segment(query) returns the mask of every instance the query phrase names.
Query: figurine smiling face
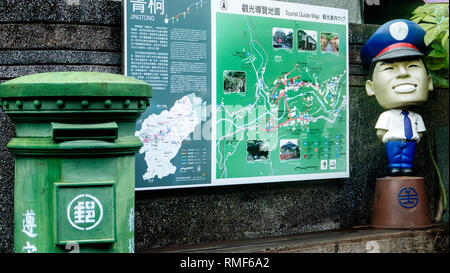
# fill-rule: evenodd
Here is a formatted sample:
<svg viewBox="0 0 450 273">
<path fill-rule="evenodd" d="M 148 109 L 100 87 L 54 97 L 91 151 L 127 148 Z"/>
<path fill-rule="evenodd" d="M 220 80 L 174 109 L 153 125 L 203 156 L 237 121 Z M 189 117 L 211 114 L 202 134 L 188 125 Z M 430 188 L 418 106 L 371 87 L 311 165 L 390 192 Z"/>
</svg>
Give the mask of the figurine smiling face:
<svg viewBox="0 0 450 273">
<path fill-rule="evenodd" d="M 366 91 L 369 96 L 375 96 L 379 104 L 386 109 L 406 109 L 412 106 L 421 104 L 427 101 L 428 97 L 428 92 L 433 90 L 433 86 L 431 76 L 427 74 L 426 68 L 421 58 L 402 58 L 404 59 L 382 60 L 378 61 L 374 66 L 372 79 L 366 82 Z"/>
</svg>

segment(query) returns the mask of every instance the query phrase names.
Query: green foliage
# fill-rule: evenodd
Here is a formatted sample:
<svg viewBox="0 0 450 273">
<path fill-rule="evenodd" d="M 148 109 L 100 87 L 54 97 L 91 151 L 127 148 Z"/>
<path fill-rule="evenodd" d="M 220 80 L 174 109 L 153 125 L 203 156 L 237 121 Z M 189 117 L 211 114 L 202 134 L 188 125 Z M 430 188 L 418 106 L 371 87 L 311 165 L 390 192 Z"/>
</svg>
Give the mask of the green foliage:
<svg viewBox="0 0 450 273">
<path fill-rule="evenodd" d="M 424 4 L 413 11 L 412 21 L 418 23 L 426 32 L 424 40 L 425 44 L 431 46 L 432 50 L 426 57 L 426 64 L 433 78 L 434 86 L 439 87 L 448 88 L 449 86 L 449 37 L 449 4 Z"/>
</svg>

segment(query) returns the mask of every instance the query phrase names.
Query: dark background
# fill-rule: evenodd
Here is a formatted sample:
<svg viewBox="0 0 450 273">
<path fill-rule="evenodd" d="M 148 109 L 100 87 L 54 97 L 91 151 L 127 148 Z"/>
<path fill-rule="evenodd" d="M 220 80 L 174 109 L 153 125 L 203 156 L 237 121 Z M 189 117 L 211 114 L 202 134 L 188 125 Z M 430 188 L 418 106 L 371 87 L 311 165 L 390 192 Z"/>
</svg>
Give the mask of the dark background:
<svg viewBox="0 0 450 273">
<path fill-rule="evenodd" d="M 424 0 L 378 0 L 379 5 L 374 4 L 370 5 L 367 3 L 373 3 L 378 2 L 375 0 L 365 0 L 363 10 L 363 24 L 377 24 L 381 25 L 388 21 L 395 19 L 408 19 L 412 17 L 412 12 L 418 7 L 424 4 Z"/>
<path fill-rule="evenodd" d="M 367 15 L 365 25 L 349 24 L 350 98 L 350 179 L 339 179 L 183 189 L 136 192 L 135 223 L 135 243 L 136 251 L 153 248 L 229 240 L 234 240 L 349 228 L 355 226 L 369 225 L 371 218 L 375 180 L 386 175 L 386 161 L 383 144 L 376 138 L 374 126 L 379 115 L 383 110 L 373 97 L 367 97 L 364 86 L 368 70 L 362 65 L 359 55 L 362 46 L 378 26 L 372 24 L 398 18 L 387 18 L 386 9 L 382 8 L 378 15 Z M 121 4 L 117 1 L 80 0 L 80 5 L 69 5 L 63 0 L 9 0 L 0 2 L 0 82 L 27 74 L 56 71 L 96 71 L 122 74 Z M 7 142 L 15 136 L 15 126 L 0 109 L 0 252 L 13 252 L 13 219 L 14 158 L 6 149 Z M 435 145 L 435 129 L 448 126 L 449 90 L 437 89 L 431 93 L 427 103 L 415 110 L 424 117 L 429 134 L 433 153 L 439 152 Z M 417 175 L 425 177 L 427 194 L 433 219 L 439 192 L 436 173 L 431 163 L 427 142 L 423 140 L 418 147 L 416 158 Z M 370 16 L 380 16 L 376 23 Z M 403 10 L 393 7 L 394 12 Z M 408 1 L 389 1 L 399 3 Z M 380 0 L 383 5 L 386 1 Z"/>
</svg>

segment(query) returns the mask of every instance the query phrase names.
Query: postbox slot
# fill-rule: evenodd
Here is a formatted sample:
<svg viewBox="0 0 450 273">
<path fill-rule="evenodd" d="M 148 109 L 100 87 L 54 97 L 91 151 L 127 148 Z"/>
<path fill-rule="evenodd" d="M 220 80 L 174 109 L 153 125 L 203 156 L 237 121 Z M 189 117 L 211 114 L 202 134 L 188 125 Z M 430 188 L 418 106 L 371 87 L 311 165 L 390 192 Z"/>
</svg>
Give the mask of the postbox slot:
<svg viewBox="0 0 450 273">
<path fill-rule="evenodd" d="M 52 122 L 51 125 L 52 132 L 52 136 L 53 140 L 58 142 L 62 141 L 79 140 L 99 140 L 114 141 L 118 136 L 118 127 L 116 122 L 112 122 L 95 124 L 68 124 Z"/>
</svg>

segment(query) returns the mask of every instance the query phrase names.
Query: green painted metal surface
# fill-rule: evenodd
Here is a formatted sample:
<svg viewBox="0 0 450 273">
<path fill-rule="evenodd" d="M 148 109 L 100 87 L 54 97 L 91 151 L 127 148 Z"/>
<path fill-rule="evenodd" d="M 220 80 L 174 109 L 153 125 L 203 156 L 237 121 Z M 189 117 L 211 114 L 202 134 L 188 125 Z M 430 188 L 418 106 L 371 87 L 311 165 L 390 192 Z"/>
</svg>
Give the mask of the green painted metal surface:
<svg viewBox="0 0 450 273">
<path fill-rule="evenodd" d="M 0 84 L 0 95 L 4 111 L 16 124 L 17 136 L 8 143 L 7 148 L 15 155 L 14 224 L 14 252 L 134 252 L 134 210 L 135 160 L 134 155 L 143 144 L 134 134 L 135 122 L 148 106 L 151 95 L 151 88 L 148 84 L 125 76 L 91 72 L 57 72 L 25 76 Z"/>
<path fill-rule="evenodd" d="M 0 90 L 1 97 L 42 97 L 59 96 L 64 97 L 77 96 L 107 96 L 136 97 L 152 97 L 151 87 L 139 80 L 121 75 L 96 72 L 51 72 L 47 73 L 42 73 L 27 75 L 8 81 L 1 85 Z"/>
<path fill-rule="evenodd" d="M 55 141 L 82 140 L 82 139 L 99 140 L 113 140 L 117 139 L 118 135 L 118 126 L 116 122 L 112 122 L 97 124 L 68 124 L 52 122 L 51 124 L 52 134 L 52 139 Z"/>
<path fill-rule="evenodd" d="M 56 240 L 56 244 L 67 244 L 75 241 L 80 244 L 91 243 L 112 243 L 116 241 L 116 224 L 115 213 L 116 209 L 115 202 L 115 182 L 91 183 L 55 183 L 55 202 L 54 206 L 55 210 Z"/>
</svg>

